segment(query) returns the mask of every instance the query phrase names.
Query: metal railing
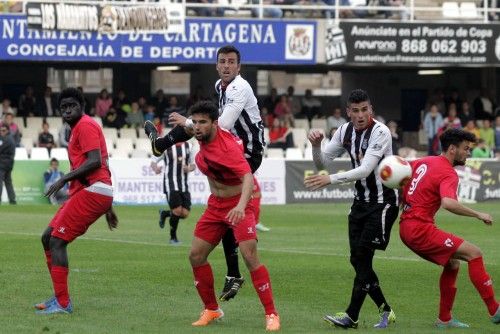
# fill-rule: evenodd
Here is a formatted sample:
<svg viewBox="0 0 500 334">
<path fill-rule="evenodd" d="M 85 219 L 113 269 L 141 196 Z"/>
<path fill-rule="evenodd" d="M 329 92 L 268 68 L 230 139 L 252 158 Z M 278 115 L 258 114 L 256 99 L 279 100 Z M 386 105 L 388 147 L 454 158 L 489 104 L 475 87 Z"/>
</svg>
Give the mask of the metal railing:
<svg viewBox="0 0 500 334">
<path fill-rule="evenodd" d="M 476 0 L 475 15 L 450 17 L 438 16 L 443 13 L 443 6 L 421 6 L 418 0 L 406 0 L 402 6 L 374 6 L 370 5 L 364 6 L 342 6 L 340 0 L 326 0 L 335 2 L 329 6 L 320 0 L 299 0 L 294 4 L 265 4 L 263 0 L 246 0 L 258 3 L 241 3 L 245 0 L 212 0 L 219 3 L 194 3 L 183 0 L 126 0 L 122 1 L 116 0 L 111 1 L 101 0 L 44 0 L 12 1 L 0 0 L 0 12 L 21 13 L 25 3 L 31 2 L 48 3 L 69 2 L 75 4 L 79 3 L 84 4 L 132 6 L 141 6 L 146 5 L 151 6 L 164 5 L 170 3 L 181 3 L 186 10 L 186 15 L 194 13 L 200 9 L 217 9 L 221 11 L 232 11 L 236 14 L 240 12 L 248 12 L 254 10 L 258 18 L 263 19 L 266 9 L 278 9 L 289 12 L 298 13 L 304 13 L 304 15 L 294 15 L 294 18 L 306 18 L 308 14 L 321 13 L 321 17 L 314 17 L 315 19 L 324 18 L 331 20 L 335 23 L 343 19 L 342 13 L 349 12 L 354 13 L 355 19 L 377 20 L 382 19 L 395 20 L 385 13 L 397 14 L 396 20 L 414 21 L 419 20 L 453 21 L 460 20 L 461 22 L 474 21 L 491 22 L 490 17 L 500 15 L 500 9 L 488 7 L 488 1 L 484 1 L 481 7 Z M 431 13 L 431 17 L 426 16 Z"/>
</svg>

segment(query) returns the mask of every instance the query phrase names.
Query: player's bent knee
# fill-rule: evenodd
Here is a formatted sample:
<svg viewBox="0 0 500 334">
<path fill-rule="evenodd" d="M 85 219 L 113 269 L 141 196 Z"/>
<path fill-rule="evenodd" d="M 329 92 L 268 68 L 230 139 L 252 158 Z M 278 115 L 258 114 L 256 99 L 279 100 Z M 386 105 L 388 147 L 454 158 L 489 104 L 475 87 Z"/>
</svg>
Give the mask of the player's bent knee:
<svg viewBox="0 0 500 334">
<path fill-rule="evenodd" d="M 52 228 L 48 227 L 43 233 L 41 237 L 41 241 L 44 247 L 44 249 L 48 250 L 50 246 L 50 242 L 52 230 Z"/>
<path fill-rule="evenodd" d="M 190 252 L 189 256 L 189 260 L 192 266 L 194 267 L 202 265 L 207 261 L 207 257 L 199 250 L 195 249 L 192 249 Z"/>
<path fill-rule="evenodd" d="M 177 216 L 182 217 L 183 211 L 182 207 L 178 206 L 180 207 L 177 207 L 173 209 L 171 210 L 173 211 L 171 211 L 173 215 Z"/>
<path fill-rule="evenodd" d="M 64 240 L 57 237 L 51 237 L 49 243 L 50 249 L 53 250 L 55 249 L 56 250 L 65 248 L 67 244 L 67 241 Z"/>
<path fill-rule="evenodd" d="M 184 208 L 183 207 L 182 212 L 180 216 L 185 219 L 186 218 L 190 215 L 189 214 L 190 211 Z"/>
</svg>

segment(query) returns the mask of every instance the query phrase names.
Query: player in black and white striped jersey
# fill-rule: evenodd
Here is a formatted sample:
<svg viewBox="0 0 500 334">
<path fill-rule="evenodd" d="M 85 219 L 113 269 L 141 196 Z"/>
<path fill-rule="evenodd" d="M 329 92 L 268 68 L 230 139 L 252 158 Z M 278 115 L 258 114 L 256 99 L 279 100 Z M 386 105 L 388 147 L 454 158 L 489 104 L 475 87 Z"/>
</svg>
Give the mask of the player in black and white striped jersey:
<svg viewBox="0 0 500 334">
<path fill-rule="evenodd" d="M 377 305 L 380 315 L 380 321 L 374 327 L 379 328 L 385 328 L 395 321 L 395 315 L 382 293 L 378 278 L 373 268 L 373 257 L 376 249 L 385 250 L 389 241 L 391 228 L 398 215 L 398 203 L 396 190 L 385 187 L 376 172 L 377 166 L 383 158 L 392 154 L 392 138 L 389 128 L 373 118 L 373 111 L 369 96 L 364 90 L 356 89 L 349 94 L 347 108 L 347 113 L 351 121 L 343 124 L 335 133 L 330 141 L 322 150 L 321 145 L 323 134 L 316 130 L 311 130 L 308 137 L 312 145 L 313 153 L 313 159 L 318 169 L 328 168 L 330 163 L 345 150 L 350 156 L 353 170 L 327 175 L 315 175 L 305 178 L 305 186 L 313 191 L 328 185 L 355 181 L 356 195 L 348 217 L 350 253 L 350 261 L 354 268 L 356 273 L 349 307 L 344 311 L 334 316 L 326 315 L 324 320 L 336 326 L 344 328 L 356 328 L 358 324 L 358 316 L 366 295 L 370 296 Z"/>
<path fill-rule="evenodd" d="M 160 217 L 159 224 L 160 228 L 164 227 L 166 218 L 170 217 L 169 221 L 170 227 L 170 244 L 176 245 L 180 243 L 177 237 L 177 227 L 180 219 L 184 219 L 188 217 L 191 206 L 191 196 L 188 187 L 188 173 L 194 170 L 195 166 L 193 162 L 193 158 L 192 145 L 188 142 L 182 142 L 168 148 L 158 157 L 152 157 L 151 167 L 157 174 L 161 173 L 162 169 L 158 164 L 162 159 L 164 163 L 163 189 L 167 199 L 170 210 L 160 210 Z"/>
</svg>

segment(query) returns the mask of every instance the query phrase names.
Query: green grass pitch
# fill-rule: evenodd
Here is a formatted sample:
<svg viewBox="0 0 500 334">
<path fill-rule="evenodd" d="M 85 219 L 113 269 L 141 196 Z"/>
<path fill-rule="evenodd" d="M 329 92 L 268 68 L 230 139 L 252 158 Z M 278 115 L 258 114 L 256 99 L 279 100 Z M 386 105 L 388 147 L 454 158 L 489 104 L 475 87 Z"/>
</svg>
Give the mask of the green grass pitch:
<svg viewBox="0 0 500 334">
<path fill-rule="evenodd" d="M 160 230 L 157 223 L 158 207 L 115 207 L 121 222 L 118 230 L 109 232 L 103 218 L 95 223 L 86 234 L 69 246 L 70 274 L 69 279 L 74 311 L 73 315 L 36 316 L 32 305 L 49 297 L 52 289 L 39 238 L 57 208 L 49 206 L 1 206 L 0 211 L 0 287 L 2 298 L 0 316 L 0 333 L 264 333 L 263 311 L 242 261 L 240 265 L 246 282 L 236 299 L 220 305 L 226 314 L 223 321 L 204 328 L 192 328 L 191 324 L 199 315 L 202 305 L 194 287 L 188 253 L 194 225 L 204 207 L 194 207 L 190 217 L 179 224 L 179 239 L 184 243 L 180 246 L 168 246 L 168 229 Z M 282 333 L 321 333 L 344 332 L 321 321 L 323 316 L 345 310 L 349 300 L 354 273 L 349 263 L 346 217 L 349 205 L 332 203 L 309 205 L 263 206 L 261 220 L 273 230 L 259 234 L 259 251 L 261 260 L 270 270 L 276 305 L 282 317 Z M 386 252 L 377 252 L 375 265 L 383 290 L 397 317 L 396 325 L 386 331 L 393 333 L 432 333 L 443 332 L 432 328 L 437 315 L 439 267 L 418 258 L 401 243 L 397 223 L 393 229 L 391 242 Z M 500 206 L 498 202 L 473 205 L 477 209 L 489 212 L 498 220 L 490 228 L 477 220 L 441 212 L 438 217 L 438 225 L 476 244 L 482 249 L 488 270 L 496 285 L 497 299 L 500 295 L 500 221 Z M 500 327 L 491 323 L 483 303 L 468 278 L 467 266 L 463 265 L 459 275 L 454 314 L 460 320 L 472 324 L 469 333 L 499 333 Z M 375 305 L 368 297 L 361 312 L 358 333 L 375 333 L 371 326 L 379 319 Z M 214 271 L 217 293 L 222 286 L 225 269 L 222 248 L 218 247 L 209 258 Z"/>
</svg>

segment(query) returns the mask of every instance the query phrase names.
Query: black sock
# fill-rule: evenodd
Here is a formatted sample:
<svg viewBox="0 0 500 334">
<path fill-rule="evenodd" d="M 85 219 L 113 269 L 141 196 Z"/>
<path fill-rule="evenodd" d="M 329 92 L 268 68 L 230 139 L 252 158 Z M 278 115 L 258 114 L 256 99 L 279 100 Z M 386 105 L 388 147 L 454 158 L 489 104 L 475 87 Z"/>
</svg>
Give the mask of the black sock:
<svg viewBox="0 0 500 334">
<path fill-rule="evenodd" d="M 378 281 L 375 282 L 371 284 L 370 283 L 370 288 L 368 292 L 368 293 L 371 298 L 375 303 L 379 309 L 383 306 L 383 311 L 385 311 L 389 312 L 391 309 L 387 302 L 379 285 Z"/>
<path fill-rule="evenodd" d="M 172 214 L 171 214 L 169 222 L 170 226 L 170 235 L 171 239 L 177 240 L 177 236 L 176 234 L 177 228 L 180 218 L 179 216 Z"/>
<path fill-rule="evenodd" d="M 232 229 L 228 229 L 224 236 L 222 240 L 223 247 L 225 255 L 227 267 L 227 276 L 231 277 L 235 277 L 239 278 L 241 275 L 239 270 L 238 255 L 238 249 L 235 238 L 234 239 L 234 234 Z"/>
<path fill-rule="evenodd" d="M 156 149 L 162 152 L 177 143 L 182 142 L 189 140 L 193 136 L 186 132 L 185 128 L 181 126 L 176 126 L 167 134 L 163 138 L 159 138 L 155 141 L 155 145 Z"/>
<path fill-rule="evenodd" d="M 367 287 L 362 285 L 356 278 L 354 284 L 352 291 L 351 300 L 346 312 L 355 323 L 359 317 L 360 310 L 364 301 L 368 291 Z"/>
</svg>

